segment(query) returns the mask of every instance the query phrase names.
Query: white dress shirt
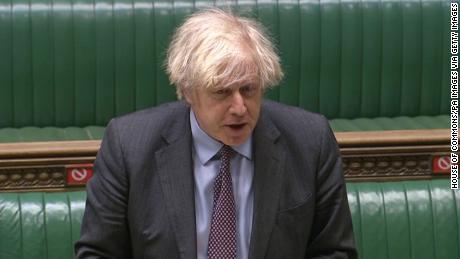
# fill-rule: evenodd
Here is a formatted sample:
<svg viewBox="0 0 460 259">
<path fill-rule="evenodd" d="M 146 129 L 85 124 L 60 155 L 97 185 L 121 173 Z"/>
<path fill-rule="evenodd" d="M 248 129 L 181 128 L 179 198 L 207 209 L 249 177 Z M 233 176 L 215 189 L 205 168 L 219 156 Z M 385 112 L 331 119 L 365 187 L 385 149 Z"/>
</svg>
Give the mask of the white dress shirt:
<svg viewBox="0 0 460 259">
<path fill-rule="evenodd" d="M 207 135 L 199 126 L 192 109 L 190 115 L 190 119 L 193 142 L 193 154 L 194 170 L 195 192 L 195 206 L 197 238 L 197 259 L 207 259 L 207 250 L 213 206 L 214 182 L 219 170 L 220 162 L 215 156 L 223 144 Z M 232 158 L 230 167 L 236 207 L 237 231 L 237 259 L 248 259 L 250 237 L 251 237 L 253 210 L 253 203 L 254 199 L 253 188 L 254 163 L 252 159 L 252 134 L 247 141 L 241 145 L 231 147 L 236 151 L 236 155 Z"/>
</svg>

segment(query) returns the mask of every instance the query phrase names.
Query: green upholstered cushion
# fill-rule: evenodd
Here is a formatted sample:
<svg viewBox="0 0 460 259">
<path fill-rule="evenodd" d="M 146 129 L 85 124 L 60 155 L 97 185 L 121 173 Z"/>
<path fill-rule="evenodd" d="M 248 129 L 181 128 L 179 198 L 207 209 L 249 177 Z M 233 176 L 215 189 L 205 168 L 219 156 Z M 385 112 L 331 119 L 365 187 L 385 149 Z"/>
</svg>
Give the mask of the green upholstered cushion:
<svg viewBox="0 0 460 259">
<path fill-rule="evenodd" d="M 431 259 L 436 258 L 459 258 L 460 241 L 457 234 L 460 230 L 460 192 L 450 190 L 449 180 L 445 179 L 429 180 L 390 182 L 347 183 L 348 198 L 352 215 L 353 225 L 360 259 L 403 258 Z M 5 259 L 28 258 L 39 258 L 58 259 L 73 258 L 73 244 L 79 238 L 81 221 L 85 204 L 85 191 L 78 192 L 42 193 L 0 193 L 0 258 Z"/>
<path fill-rule="evenodd" d="M 460 192 L 450 189 L 450 181 L 446 179 L 436 180 L 389 182 L 347 183 L 348 196 L 359 254 L 362 259 L 405 258 L 429 259 L 438 258 L 460 258 L 460 240 L 458 234 L 460 230 Z"/>
<path fill-rule="evenodd" d="M 170 86 L 163 66 L 164 54 L 174 29 L 184 18 L 195 10 L 214 4 L 213 0 L 148 1 L 102 0 L 0 0 L 0 127 L 16 128 L 29 126 L 84 127 L 90 125 L 105 126 L 110 118 L 136 110 L 174 100 L 176 91 Z M 449 113 L 449 43 L 449 0 L 423 1 L 366 0 L 360 1 L 301 1 L 253 0 L 240 4 L 233 0 L 236 10 L 257 18 L 269 28 L 279 49 L 286 76 L 281 85 L 267 94 L 269 98 L 325 114 L 329 119 L 342 118 L 350 119 L 363 117 L 430 116 Z"/>
<path fill-rule="evenodd" d="M 80 227 L 85 205 L 86 193 L 82 192 L 33 193 L 0 193 L 0 258 L 5 259 L 30 258 L 38 258 L 57 259 L 74 258 L 74 252 L 73 245 L 80 236 Z"/>
<path fill-rule="evenodd" d="M 55 127 L 46 127 L 42 128 L 36 127 L 10 128 L 6 128 L 0 129 L 0 143 L 11 142 L 24 142 L 47 141 L 59 141 L 82 140 L 97 140 L 102 139 L 104 132 L 105 127 L 97 126 L 82 127 L 84 128 L 74 127 L 59 128 Z"/>
<path fill-rule="evenodd" d="M 422 116 L 412 117 L 380 118 L 370 119 L 366 118 L 352 119 L 335 119 L 330 121 L 331 126 L 335 132 L 358 131 L 400 130 L 427 129 L 432 129 L 449 128 L 450 118 L 448 115 L 442 115 L 438 116 Z M 91 126 L 83 128 L 71 127 L 64 128 L 50 127 L 38 128 L 40 127 L 8 128 L 0 129 L 0 143 L 11 142 L 55 141 L 82 140 L 95 140 L 102 139 L 105 128 L 100 126 Z"/>
<path fill-rule="evenodd" d="M 405 130 L 428 129 L 446 129 L 450 127 L 450 116 L 446 115 L 439 115 L 437 116 L 421 116 L 411 117 L 403 116 L 392 118 L 385 117 L 369 119 L 370 118 L 344 119 L 334 119 L 329 122 L 334 131 L 338 132 L 353 131 L 369 131 L 392 130 Z"/>
<path fill-rule="evenodd" d="M 330 121 L 331 126 L 335 132 L 356 131 L 402 130 L 425 129 L 432 129 L 449 128 L 450 118 L 448 115 L 441 115 L 437 116 L 398 117 L 394 118 L 377 118 L 371 119 L 367 118 L 351 119 L 335 119 Z M 105 128 L 100 126 L 89 126 L 84 128 L 74 127 L 68 127 L 64 128 L 50 127 L 38 128 L 40 127 L 6 128 L 0 129 L 0 143 L 11 142 L 55 141 L 82 140 L 95 140 L 102 139 Z"/>
</svg>

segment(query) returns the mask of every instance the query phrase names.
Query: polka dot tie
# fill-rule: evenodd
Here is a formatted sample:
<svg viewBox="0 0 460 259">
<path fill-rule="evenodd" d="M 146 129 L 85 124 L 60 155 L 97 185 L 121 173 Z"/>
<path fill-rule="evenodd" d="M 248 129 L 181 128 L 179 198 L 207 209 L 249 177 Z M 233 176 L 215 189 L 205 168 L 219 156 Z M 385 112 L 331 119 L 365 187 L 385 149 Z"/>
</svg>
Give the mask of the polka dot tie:
<svg viewBox="0 0 460 259">
<path fill-rule="evenodd" d="M 221 162 L 220 169 L 214 184 L 214 189 L 213 208 L 208 246 L 208 259 L 236 259 L 236 221 L 235 202 L 233 194 L 232 180 L 230 170 L 230 159 L 236 153 L 231 147 L 224 145 L 219 152 Z"/>
</svg>

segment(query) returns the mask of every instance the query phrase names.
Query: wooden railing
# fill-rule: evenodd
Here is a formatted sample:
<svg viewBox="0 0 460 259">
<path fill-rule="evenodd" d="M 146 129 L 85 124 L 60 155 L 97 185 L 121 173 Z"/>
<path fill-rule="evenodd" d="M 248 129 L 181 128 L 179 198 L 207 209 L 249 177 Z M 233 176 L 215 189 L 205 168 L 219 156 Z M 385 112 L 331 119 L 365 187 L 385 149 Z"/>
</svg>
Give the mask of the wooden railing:
<svg viewBox="0 0 460 259">
<path fill-rule="evenodd" d="M 438 130 L 410 130 L 388 131 L 344 132 L 335 133 L 342 154 L 344 174 L 348 181 L 367 181 L 419 179 L 448 176 L 448 157 L 450 153 L 450 136 L 448 128 Z M 41 190 L 58 191 L 84 188 L 85 183 L 92 176 L 92 164 L 95 158 L 101 142 L 97 141 L 69 141 L 47 142 L 13 143 L 0 144 L 0 191 L 26 191 Z"/>
<path fill-rule="evenodd" d="M 340 147 L 343 161 L 344 173 L 347 180 L 352 181 L 398 180 L 417 179 L 440 177 L 447 177 L 450 171 L 450 135 L 448 129 L 439 129 L 435 130 L 410 130 L 337 133 L 335 134 Z"/>
</svg>

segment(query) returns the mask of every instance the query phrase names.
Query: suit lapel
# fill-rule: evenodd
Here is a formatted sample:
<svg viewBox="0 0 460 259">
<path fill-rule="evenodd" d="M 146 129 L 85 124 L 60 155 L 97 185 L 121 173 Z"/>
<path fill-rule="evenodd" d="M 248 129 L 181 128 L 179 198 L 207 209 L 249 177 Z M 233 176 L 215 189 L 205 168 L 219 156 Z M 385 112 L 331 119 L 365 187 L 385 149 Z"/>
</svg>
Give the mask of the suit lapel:
<svg viewBox="0 0 460 259">
<path fill-rule="evenodd" d="M 194 198 L 193 165 L 191 152 L 191 134 L 188 113 L 188 109 L 184 116 L 175 114 L 169 116 L 176 116 L 176 121 L 170 126 L 166 128 L 163 135 L 166 141 L 171 144 L 155 153 L 155 157 L 157 163 L 166 205 L 168 215 L 172 224 L 181 258 L 185 259 L 192 258 L 196 258 L 196 230 Z"/>
<path fill-rule="evenodd" d="M 189 109 L 184 113 L 168 115 L 177 118 L 171 125 L 165 127 L 163 134 L 165 140 L 169 145 L 155 153 L 155 158 L 157 163 L 168 214 L 172 224 L 181 258 L 185 259 L 196 258 L 196 229 L 193 170 L 192 149 L 192 139 L 189 121 Z M 276 141 L 281 134 L 267 116 L 262 113 L 253 134 L 255 170 L 254 175 L 254 201 L 253 224 L 250 245 L 249 258 L 263 258 L 266 252 L 270 236 L 276 219 L 282 180 L 281 176 L 284 158 L 284 151 Z"/>
<path fill-rule="evenodd" d="M 254 153 L 255 157 L 254 188 L 254 204 L 253 225 L 250 244 L 249 258 L 263 258 L 267 249 L 269 238 L 274 225 L 278 208 L 281 185 L 281 169 L 283 166 L 283 160 L 284 153 L 276 141 L 280 134 L 268 117 L 261 115 L 257 126 L 254 132 Z"/>
</svg>

